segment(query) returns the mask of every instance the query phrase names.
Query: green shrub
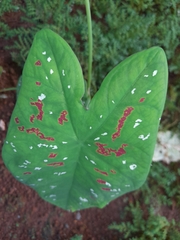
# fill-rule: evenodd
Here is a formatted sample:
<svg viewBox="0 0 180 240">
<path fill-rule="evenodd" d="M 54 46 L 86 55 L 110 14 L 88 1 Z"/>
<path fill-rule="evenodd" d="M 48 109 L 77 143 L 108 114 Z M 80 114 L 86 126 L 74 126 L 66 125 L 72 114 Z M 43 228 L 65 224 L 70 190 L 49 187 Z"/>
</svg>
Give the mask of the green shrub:
<svg viewBox="0 0 180 240">
<path fill-rule="evenodd" d="M 180 171 L 177 171 L 177 163 L 166 166 L 161 163 L 153 163 L 148 179 L 145 183 L 141 189 L 133 193 L 134 199 L 136 200 L 130 202 L 121 215 L 120 218 L 121 224 L 114 223 L 109 226 L 110 229 L 115 229 L 122 233 L 123 238 L 121 240 L 125 239 L 134 240 L 150 240 L 154 239 L 161 240 L 174 240 L 179 239 L 180 233 L 180 224 L 173 219 L 169 219 L 163 214 L 165 209 L 172 208 L 173 203 L 175 208 L 179 208 L 180 201 L 179 197 L 180 191 L 179 183 L 180 179 Z M 125 201 L 129 203 L 129 198 L 126 198 Z"/>
<path fill-rule="evenodd" d="M 131 205 L 125 209 L 125 210 L 128 215 L 128 217 L 132 219 L 132 221 L 123 222 L 119 224 L 113 224 L 109 226 L 109 229 L 115 229 L 119 231 L 123 234 L 123 238 L 120 239 L 124 240 L 122 239 L 135 240 L 167 240 L 173 240 L 177 239 L 180 235 L 180 233 L 177 229 L 176 223 L 175 220 L 169 221 L 166 217 L 156 214 L 153 208 L 148 207 L 146 214 L 143 213 L 139 202 L 137 200 L 135 204 L 136 205 L 130 204 Z"/>
<path fill-rule="evenodd" d="M 94 84 L 95 90 L 100 84 L 105 75 L 118 63 L 128 56 L 143 49 L 156 45 L 161 46 L 165 50 L 170 63 L 170 70 L 176 72 L 180 69 L 180 60 L 178 55 L 174 55 L 179 43 L 180 32 L 179 29 L 180 19 L 178 13 L 179 9 L 178 0 L 168 1 L 153 0 L 141 1 L 142 0 L 132 1 L 100 0 L 98 1 L 91 1 L 91 6 L 93 21 L 94 53 L 94 69 L 93 80 L 97 82 Z M 19 37 L 14 42 L 13 46 L 9 46 L 12 52 L 13 57 L 19 65 L 23 65 L 25 60 L 34 36 L 37 31 L 42 28 L 47 27 L 60 34 L 71 46 L 77 55 L 85 73 L 85 78 L 87 78 L 87 28 L 84 4 L 84 0 L 75 0 L 63 1 L 55 0 L 51 1 L 47 0 L 24 0 L 23 2 L 15 0 L 2 0 L 1 7 L 1 12 L 11 11 L 19 8 L 19 11 L 23 13 L 20 25 L 13 29 L 8 27 L 5 22 L 1 21 L 0 26 L 2 29 L 0 36 L 8 38 Z M 9 31 L 3 31 L 7 26 Z"/>
</svg>

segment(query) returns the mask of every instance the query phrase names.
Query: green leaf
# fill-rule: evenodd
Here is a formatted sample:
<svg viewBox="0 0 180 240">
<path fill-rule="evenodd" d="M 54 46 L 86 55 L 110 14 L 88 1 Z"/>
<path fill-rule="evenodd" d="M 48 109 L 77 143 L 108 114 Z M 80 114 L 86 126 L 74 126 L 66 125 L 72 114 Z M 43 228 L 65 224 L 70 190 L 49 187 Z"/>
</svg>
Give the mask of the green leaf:
<svg viewBox="0 0 180 240">
<path fill-rule="evenodd" d="M 91 101 L 88 109 L 84 108 L 81 101 L 84 94 L 84 82 L 81 67 L 75 55 L 67 43 L 56 34 L 49 30 L 43 29 L 36 35 L 23 71 L 21 87 L 16 105 L 12 115 L 6 139 L 3 148 L 3 158 L 7 167 L 18 180 L 36 190 L 43 199 L 62 208 L 74 211 L 78 209 L 93 207 L 103 207 L 112 200 L 128 192 L 139 188 L 145 181 L 149 170 L 156 141 L 158 127 L 165 101 L 167 85 L 167 64 L 164 52 L 161 48 L 156 47 L 134 54 L 118 65 L 106 76 L 101 87 Z"/>
</svg>

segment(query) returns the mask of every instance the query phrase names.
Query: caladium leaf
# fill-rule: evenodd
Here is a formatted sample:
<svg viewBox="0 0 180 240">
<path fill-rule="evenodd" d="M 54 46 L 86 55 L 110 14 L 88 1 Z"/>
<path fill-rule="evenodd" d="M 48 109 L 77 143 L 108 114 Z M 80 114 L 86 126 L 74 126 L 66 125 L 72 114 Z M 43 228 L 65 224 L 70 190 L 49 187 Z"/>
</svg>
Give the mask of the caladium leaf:
<svg viewBox="0 0 180 240">
<path fill-rule="evenodd" d="M 128 192 L 139 188 L 144 182 L 149 171 L 157 136 L 157 131 L 165 100 L 167 85 L 167 64 L 164 52 L 160 47 L 154 47 L 131 56 L 114 68 L 105 78 L 100 89 L 95 95 L 90 103 L 88 110 L 83 107 L 81 100 L 84 93 L 84 82 L 81 67 L 74 53 L 65 41 L 51 30 L 43 29 L 36 35 L 23 70 L 22 85 L 15 108 L 12 115 L 6 139 L 3 148 L 3 158 L 7 167 L 18 180 L 36 190 L 43 199 L 64 209 L 75 211 L 75 210 L 92 207 L 103 207 L 112 200 Z"/>
</svg>

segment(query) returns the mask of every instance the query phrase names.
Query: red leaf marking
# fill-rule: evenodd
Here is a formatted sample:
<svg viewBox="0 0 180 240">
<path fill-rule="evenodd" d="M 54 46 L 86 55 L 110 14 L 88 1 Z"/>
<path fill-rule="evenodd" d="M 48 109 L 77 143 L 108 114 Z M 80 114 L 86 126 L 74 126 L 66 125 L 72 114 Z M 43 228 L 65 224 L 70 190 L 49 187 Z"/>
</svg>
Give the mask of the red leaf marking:
<svg viewBox="0 0 180 240">
<path fill-rule="evenodd" d="M 113 170 L 110 170 L 111 173 L 116 174 L 116 171 L 112 169 Z"/>
<path fill-rule="evenodd" d="M 63 123 L 68 121 L 68 118 L 67 120 L 66 115 L 69 113 L 65 110 L 60 113 L 60 117 L 58 119 L 58 123 L 61 125 L 63 125 Z"/>
<path fill-rule="evenodd" d="M 104 171 L 97 169 L 99 168 L 94 168 L 94 170 L 104 175 L 108 176 L 108 173 Z"/>
<path fill-rule="evenodd" d="M 14 119 L 17 124 L 19 124 L 19 118 L 17 117 Z"/>
<path fill-rule="evenodd" d="M 20 126 L 22 127 L 18 127 L 19 131 L 24 131 L 25 127 L 24 129 L 24 126 Z"/>
<path fill-rule="evenodd" d="M 42 83 L 37 81 L 36 84 L 36 85 L 40 86 L 41 84 Z"/>
<path fill-rule="evenodd" d="M 101 179 L 97 179 L 96 181 L 101 184 L 106 184 L 106 181 L 105 181 Z"/>
<path fill-rule="evenodd" d="M 98 146 L 97 152 L 103 155 L 108 156 L 110 155 L 109 151 L 110 150 L 103 147 L 108 145 L 106 144 L 98 143 L 97 141 L 96 145 Z"/>
<path fill-rule="evenodd" d="M 42 109 L 43 108 L 43 104 L 41 100 L 37 99 L 39 100 L 35 102 L 31 102 L 29 103 L 33 106 L 36 106 L 38 110 L 38 115 L 36 117 L 37 119 L 42 121 L 43 115 L 44 113 Z"/>
<path fill-rule="evenodd" d="M 144 98 L 142 98 L 138 101 L 141 102 L 142 102 L 146 99 Z"/>
<path fill-rule="evenodd" d="M 126 153 L 126 150 L 125 152 L 124 147 L 129 146 L 126 144 L 122 144 L 120 148 L 117 150 L 110 148 L 105 148 L 103 147 L 108 145 L 106 144 L 98 143 L 94 143 L 98 146 L 98 149 L 95 151 L 102 155 L 106 156 L 110 156 L 112 152 L 113 153 L 117 156 L 117 157 L 122 155 Z"/>
<path fill-rule="evenodd" d="M 36 66 L 41 66 L 42 65 L 40 60 L 37 60 L 35 63 Z"/>
<path fill-rule="evenodd" d="M 103 186 L 102 190 L 106 191 L 110 191 L 110 188 L 104 188 Z"/>
<path fill-rule="evenodd" d="M 58 155 L 55 153 L 50 153 L 48 157 L 50 158 L 54 158 Z"/>
<path fill-rule="evenodd" d="M 126 144 L 122 144 L 122 145 L 118 150 L 114 150 L 110 148 L 109 151 L 115 153 L 115 154 L 117 157 L 122 155 L 126 153 L 126 150 L 125 152 L 124 147 L 129 146 Z"/>
<path fill-rule="evenodd" d="M 50 137 L 45 137 L 43 133 L 41 132 L 40 131 L 38 128 L 29 128 L 31 129 L 27 129 L 26 131 L 28 134 L 35 133 L 37 137 L 38 136 L 41 140 L 42 139 L 49 141 L 54 141 L 54 138 Z"/>
<path fill-rule="evenodd" d="M 55 166 L 53 167 L 63 166 L 65 164 L 62 162 L 55 162 L 47 164 L 47 166 Z"/>
<path fill-rule="evenodd" d="M 31 172 L 25 172 L 22 174 L 27 175 L 31 174 Z"/>
<path fill-rule="evenodd" d="M 117 132 L 115 132 L 112 136 L 112 140 L 114 140 L 118 137 L 120 136 L 121 129 L 123 128 L 124 122 L 125 122 L 127 118 L 131 113 L 134 109 L 133 107 L 128 107 L 124 110 L 123 115 L 120 119 L 119 118 L 118 125 L 116 128 Z"/>
<path fill-rule="evenodd" d="M 35 115 L 34 114 L 30 116 L 30 122 L 34 123 Z"/>
</svg>

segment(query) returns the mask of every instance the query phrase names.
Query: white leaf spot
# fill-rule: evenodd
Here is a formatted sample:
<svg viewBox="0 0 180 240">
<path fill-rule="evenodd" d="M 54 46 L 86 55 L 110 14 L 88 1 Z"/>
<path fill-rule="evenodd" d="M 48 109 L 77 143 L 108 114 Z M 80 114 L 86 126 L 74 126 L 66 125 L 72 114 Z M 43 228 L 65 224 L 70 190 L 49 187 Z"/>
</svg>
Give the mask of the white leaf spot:
<svg viewBox="0 0 180 240">
<path fill-rule="evenodd" d="M 155 76 L 156 75 L 158 71 L 156 70 L 154 70 L 152 76 Z"/>
<path fill-rule="evenodd" d="M 111 189 L 112 192 L 117 192 L 117 189 Z"/>
<path fill-rule="evenodd" d="M 34 171 L 35 170 L 41 170 L 41 167 L 35 167 Z"/>
<path fill-rule="evenodd" d="M 88 144 L 89 147 L 92 145 Z"/>
<path fill-rule="evenodd" d="M 62 70 L 62 75 L 65 76 L 65 72 L 66 71 Z"/>
<path fill-rule="evenodd" d="M 13 148 L 14 152 L 18 152 L 16 151 L 18 150 L 14 149 Z"/>
<path fill-rule="evenodd" d="M 57 145 L 55 145 L 51 148 L 54 150 L 54 149 L 58 149 Z"/>
<path fill-rule="evenodd" d="M 98 137 L 93 140 L 99 140 L 101 138 L 99 137 Z"/>
<path fill-rule="evenodd" d="M 104 117 L 102 116 L 104 115 L 100 115 L 100 118 Z"/>
<path fill-rule="evenodd" d="M 150 132 L 147 136 L 141 135 L 137 138 L 144 140 L 145 140 L 149 138 L 150 134 Z"/>
<path fill-rule="evenodd" d="M 111 187 L 111 184 L 107 182 L 104 184 L 108 186 Z"/>
<path fill-rule="evenodd" d="M 23 165 L 19 165 L 19 167 L 25 168 L 27 167 Z"/>
<path fill-rule="evenodd" d="M 53 194 L 49 196 L 50 198 L 55 197 L 57 196 L 55 195 L 53 195 Z"/>
<path fill-rule="evenodd" d="M 44 162 L 48 162 L 47 158 L 46 160 L 45 158 Z"/>
<path fill-rule="evenodd" d="M 46 55 L 46 51 L 45 51 L 41 53 L 44 55 Z"/>
<path fill-rule="evenodd" d="M 112 100 L 112 103 L 115 104 L 115 102 L 116 101 Z"/>
<path fill-rule="evenodd" d="M 68 158 L 69 157 L 64 157 L 63 160 L 67 160 Z"/>
<path fill-rule="evenodd" d="M 33 149 L 33 146 L 28 147 L 31 149 Z"/>
<path fill-rule="evenodd" d="M 50 70 L 50 74 L 53 74 L 54 72 L 51 68 Z"/>
<path fill-rule="evenodd" d="M 151 90 L 149 90 L 145 93 L 147 94 L 151 93 Z"/>
<path fill-rule="evenodd" d="M 88 157 L 86 156 L 85 157 L 88 161 Z"/>
<path fill-rule="evenodd" d="M 46 80 L 48 80 L 48 77 L 46 75 Z"/>
<path fill-rule="evenodd" d="M 107 132 L 105 132 L 100 135 L 104 136 L 107 135 Z"/>
<path fill-rule="evenodd" d="M 147 78 L 149 76 L 150 75 L 145 75 L 143 76 Z"/>
<path fill-rule="evenodd" d="M 38 181 L 42 181 L 44 179 L 40 178 L 42 179 L 38 179 Z"/>
<path fill-rule="evenodd" d="M 136 128 L 139 124 L 140 126 L 140 124 L 136 122 L 133 127 L 134 128 Z"/>
<path fill-rule="evenodd" d="M 46 98 L 46 95 L 42 93 L 40 94 L 42 95 L 38 96 L 38 99 L 42 101 L 42 100 Z"/>
<path fill-rule="evenodd" d="M 54 185 L 50 186 L 51 189 L 53 189 L 57 186 L 52 186 Z"/>
<path fill-rule="evenodd" d="M 138 119 L 134 122 L 142 122 L 142 120 L 140 119 Z"/>
<path fill-rule="evenodd" d="M 70 87 L 72 86 L 68 85 L 68 89 L 72 88 Z"/>
<path fill-rule="evenodd" d="M 27 160 L 24 161 L 28 164 L 30 164 L 32 163 Z"/>
<path fill-rule="evenodd" d="M 125 164 L 126 164 L 126 160 L 123 160 L 122 163 Z"/>
<path fill-rule="evenodd" d="M 135 164 L 133 164 L 129 166 L 131 170 L 135 170 L 133 169 L 137 168 L 137 165 Z"/>
<path fill-rule="evenodd" d="M 93 189 L 90 189 L 91 193 L 97 198 L 98 196 L 94 191 Z"/>
<path fill-rule="evenodd" d="M 10 143 L 13 148 L 15 147 L 12 142 Z"/>
<path fill-rule="evenodd" d="M 48 57 L 47 60 L 49 62 L 52 60 L 51 57 Z"/>
<path fill-rule="evenodd" d="M 84 202 L 88 202 L 89 201 L 85 198 L 80 197 L 79 199 Z"/>
<path fill-rule="evenodd" d="M 134 94 L 136 89 L 135 87 L 131 92 L 131 94 Z"/>
<path fill-rule="evenodd" d="M 91 163 L 95 165 L 97 164 L 92 160 L 90 160 Z"/>
<path fill-rule="evenodd" d="M 91 129 L 92 129 L 92 126 L 88 127 Z"/>
<path fill-rule="evenodd" d="M 61 143 L 66 144 L 68 143 L 64 141 Z"/>
</svg>

